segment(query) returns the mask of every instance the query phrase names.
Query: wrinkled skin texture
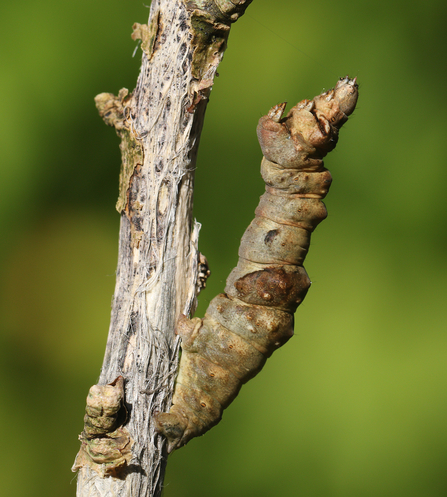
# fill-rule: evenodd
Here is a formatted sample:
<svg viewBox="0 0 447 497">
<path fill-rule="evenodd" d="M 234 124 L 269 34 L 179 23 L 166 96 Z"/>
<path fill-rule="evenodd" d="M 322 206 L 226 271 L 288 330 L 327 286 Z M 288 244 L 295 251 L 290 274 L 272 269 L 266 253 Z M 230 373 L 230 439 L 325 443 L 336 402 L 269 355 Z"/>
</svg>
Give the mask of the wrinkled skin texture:
<svg viewBox="0 0 447 497">
<path fill-rule="evenodd" d="M 127 413 L 124 404 L 124 378 L 120 376 L 107 385 L 94 385 L 90 389 L 87 399 L 86 413 L 84 419 L 84 430 L 79 437 L 81 447 L 71 471 L 76 471 L 83 467 L 87 466 L 97 472 L 101 477 L 110 476 L 118 477 L 127 467 L 132 457 L 131 449 L 133 442 L 127 430 L 122 426 L 126 420 Z"/>
<path fill-rule="evenodd" d="M 328 192 L 332 180 L 321 159 L 336 146 L 339 130 L 354 110 L 358 95 L 356 80 L 346 77 L 339 80 L 335 88 L 316 97 L 312 101 L 304 100 L 298 104 L 282 119 L 285 104 L 275 106 L 258 123 L 257 134 L 264 156 L 261 166 L 261 173 L 266 185 L 266 193 L 262 196 L 254 219 L 243 236 L 239 251 L 239 263 L 228 277 L 224 295 L 220 294 L 212 300 L 203 319 L 181 317 L 176 332 L 182 339 L 182 355 L 170 413 L 159 413 L 155 415 L 157 431 L 167 437 L 168 453 L 182 446 L 192 438 L 203 434 L 220 421 L 223 411 L 236 397 L 242 385 L 259 373 L 269 356 L 293 335 L 293 314 L 306 295 L 311 284 L 303 265 L 309 246 L 311 233 L 328 214 L 322 200 Z"/>
</svg>

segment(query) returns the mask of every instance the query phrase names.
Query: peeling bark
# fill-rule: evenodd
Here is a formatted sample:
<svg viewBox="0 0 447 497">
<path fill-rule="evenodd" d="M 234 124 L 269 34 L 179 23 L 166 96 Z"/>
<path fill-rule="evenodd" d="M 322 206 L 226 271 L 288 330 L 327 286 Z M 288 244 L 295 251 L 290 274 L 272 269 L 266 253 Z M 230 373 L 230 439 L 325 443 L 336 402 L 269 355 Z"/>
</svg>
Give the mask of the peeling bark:
<svg viewBox="0 0 447 497">
<path fill-rule="evenodd" d="M 120 178 L 120 191 L 117 208 L 121 216 L 117 277 L 109 333 L 99 385 L 111 384 L 117 377 L 123 376 L 128 420 L 125 426 L 133 442 L 131 464 L 120 465 L 114 476 L 102 477 L 87 464 L 79 464 L 77 496 L 157 496 L 161 494 L 166 463 L 165 439 L 156 433 L 152 419 L 155 412 L 169 411 L 177 366 L 179 342 L 174 333 L 175 324 L 181 314 L 189 315 L 195 310 L 197 290 L 202 282 L 198 278 L 198 269 L 203 276 L 203 264 L 197 249 L 199 226 L 192 220 L 192 202 L 195 162 L 206 105 L 218 65 L 223 55 L 231 24 L 242 14 L 252 0 L 235 4 L 227 0 L 205 1 L 153 0 L 148 25 L 134 25 L 133 39 L 142 39 L 142 66 L 135 91 L 131 94 L 124 88 L 116 98 L 110 94 L 100 94 L 96 99 L 97 108 L 107 124 L 114 127 L 121 139 L 122 167 Z"/>
</svg>

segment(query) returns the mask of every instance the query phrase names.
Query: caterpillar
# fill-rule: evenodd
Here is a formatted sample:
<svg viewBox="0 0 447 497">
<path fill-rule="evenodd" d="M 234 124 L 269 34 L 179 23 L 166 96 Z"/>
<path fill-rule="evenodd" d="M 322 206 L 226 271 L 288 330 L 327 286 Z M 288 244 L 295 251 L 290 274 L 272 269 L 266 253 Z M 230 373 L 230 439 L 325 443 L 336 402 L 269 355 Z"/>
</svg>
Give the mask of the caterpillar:
<svg viewBox="0 0 447 497">
<path fill-rule="evenodd" d="M 274 106 L 258 123 L 257 135 L 264 156 L 261 165 L 261 173 L 266 185 L 266 192 L 262 195 L 253 220 L 241 240 L 238 263 L 228 277 L 225 292 L 216 296 L 211 302 L 203 319 L 180 317 L 175 331 L 181 338 L 182 353 L 170 413 L 156 413 L 154 419 L 156 430 L 167 438 L 168 453 L 184 445 L 193 438 L 203 434 L 220 421 L 223 412 L 238 394 L 242 385 L 259 373 L 269 356 L 291 338 L 294 332 L 294 312 L 305 297 L 311 283 L 303 265 L 309 247 L 311 234 L 316 227 L 328 214 L 322 200 L 328 192 L 332 179 L 322 160 L 337 145 L 339 130 L 354 110 L 358 96 L 357 80 L 347 77 L 339 80 L 334 88 L 310 100 L 303 100 L 290 110 L 286 117 L 282 118 L 286 103 Z"/>
</svg>

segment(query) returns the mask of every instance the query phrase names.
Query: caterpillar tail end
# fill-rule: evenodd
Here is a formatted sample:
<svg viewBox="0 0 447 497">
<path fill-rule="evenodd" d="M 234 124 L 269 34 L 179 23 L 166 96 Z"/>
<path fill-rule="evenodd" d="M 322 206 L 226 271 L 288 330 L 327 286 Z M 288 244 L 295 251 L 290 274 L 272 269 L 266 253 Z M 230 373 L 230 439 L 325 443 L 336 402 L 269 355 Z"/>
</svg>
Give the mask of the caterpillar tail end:
<svg viewBox="0 0 447 497">
<path fill-rule="evenodd" d="M 186 443 L 183 439 L 186 426 L 176 414 L 170 413 L 157 413 L 154 417 L 155 428 L 156 432 L 166 437 L 167 441 L 167 450 L 168 454 L 181 447 Z"/>
</svg>

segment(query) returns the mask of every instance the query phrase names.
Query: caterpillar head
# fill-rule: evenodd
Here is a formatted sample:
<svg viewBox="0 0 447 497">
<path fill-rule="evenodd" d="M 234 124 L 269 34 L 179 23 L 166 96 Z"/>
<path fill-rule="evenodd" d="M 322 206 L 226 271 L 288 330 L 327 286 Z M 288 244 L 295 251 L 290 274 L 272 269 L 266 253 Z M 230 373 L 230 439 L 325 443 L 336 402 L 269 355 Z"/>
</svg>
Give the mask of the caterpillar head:
<svg viewBox="0 0 447 497">
<path fill-rule="evenodd" d="M 350 79 L 348 75 L 344 78 L 340 78 L 336 85 L 334 89 L 334 97 L 338 102 L 339 107 L 342 112 L 347 116 L 351 115 L 355 108 L 357 102 L 358 96 L 358 85 L 356 82 L 356 78 Z"/>
<path fill-rule="evenodd" d="M 347 76 L 338 81 L 334 88 L 314 98 L 316 114 L 323 115 L 330 122 L 333 127 L 340 128 L 345 123 L 354 110 L 358 99 L 358 85 L 355 78 L 351 79 Z"/>
<path fill-rule="evenodd" d="M 303 100 L 290 110 L 285 118 L 281 118 L 286 104 L 274 106 L 267 115 L 260 119 L 257 130 L 258 138 L 264 155 L 266 159 L 285 168 L 305 169 L 309 171 L 318 170 L 323 166 L 322 158 L 335 147 L 338 139 L 338 131 L 354 110 L 358 96 L 358 86 L 355 78 L 351 79 L 347 76 L 338 81 L 334 88 L 317 96 L 312 100 Z"/>
</svg>

